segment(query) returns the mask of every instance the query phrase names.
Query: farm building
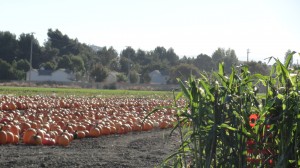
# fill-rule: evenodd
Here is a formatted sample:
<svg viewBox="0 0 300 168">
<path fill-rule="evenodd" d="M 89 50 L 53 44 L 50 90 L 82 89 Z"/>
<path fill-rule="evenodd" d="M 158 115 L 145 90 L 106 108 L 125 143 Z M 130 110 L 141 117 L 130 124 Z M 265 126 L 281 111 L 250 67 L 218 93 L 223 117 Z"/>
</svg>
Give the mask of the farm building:
<svg viewBox="0 0 300 168">
<path fill-rule="evenodd" d="M 29 80 L 32 81 L 41 82 L 45 81 L 62 82 L 70 82 L 75 80 L 75 76 L 74 75 L 71 71 L 64 69 L 59 69 L 54 71 L 50 70 L 38 69 L 32 69 L 32 70 L 27 72 L 26 75 L 26 80 L 29 81 Z"/>
</svg>

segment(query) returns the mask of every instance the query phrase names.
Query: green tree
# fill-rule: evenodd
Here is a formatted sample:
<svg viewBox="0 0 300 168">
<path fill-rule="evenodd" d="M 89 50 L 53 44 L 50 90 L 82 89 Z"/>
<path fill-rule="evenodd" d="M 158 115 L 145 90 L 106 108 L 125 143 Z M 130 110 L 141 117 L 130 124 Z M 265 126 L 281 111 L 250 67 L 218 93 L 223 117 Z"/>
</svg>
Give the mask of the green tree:
<svg viewBox="0 0 300 168">
<path fill-rule="evenodd" d="M 129 46 L 126 48 L 127 49 L 121 51 L 120 56 L 121 58 L 124 57 L 132 61 L 133 59 L 135 62 L 136 58 L 136 54 L 134 53 L 136 53 L 134 49 Z"/>
<path fill-rule="evenodd" d="M 270 71 L 270 69 L 267 64 L 263 63 L 260 61 L 257 62 L 253 61 L 249 61 L 251 62 L 247 62 L 246 64 L 248 67 L 249 71 L 253 74 L 259 73 L 260 74 L 265 75 L 269 75 Z"/>
<path fill-rule="evenodd" d="M 119 57 L 116 58 L 112 60 L 111 61 L 109 65 L 109 68 L 111 71 L 115 71 L 119 72 L 121 68 L 121 63 L 120 65 Z"/>
<path fill-rule="evenodd" d="M 196 59 L 194 61 L 194 65 L 200 69 L 198 70 L 210 72 L 211 71 L 214 69 L 214 64 L 212 58 L 205 54 L 202 54 L 198 55 Z"/>
<path fill-rule="evenodd" d="M 57 66 L 56 62 L 52 61 L 48 61 L 46 62 L 41 64 L 40 67 L 41 68 L 43 68 L 47 70 L 54 70 L 58 67 Z"/>
<path fill-rule="evenodd" d="M 179 78 L 184 81 L 187 80 L 192 75 L 196 77 L 200 77 L 199 70 L 196 66 L 188 64 L 181 64 L 177 66 L 172 68 L 171 70 L 170 77 L 168 82 L 171 83 L 177 83 L 176 77 L 177 78 Z"/>
<path fill-rule="evenodd" d="M 123 73 L 119 73 L 115 76 L 117 77 L 117 82 L 127 82 L 128 80 L 127 76 Z"/>
<path fill-rule="evenodd" d="M 0 59 L 0 80 L 8 80 L 12 79 L 13 76 L 12 71 L 12 67 L 7 61 Z"/>
<path fill-rule="evenodd" d="M 59 55 L 70 55 L 68 54 L 78 55 L 79 53 L 79 47 L 80 47 L 77 39 L 74 40 L 69 38 L 67 35 L 63 35 L 62 32 L 60 32 L 57 28 L 54 32 L 52 29 L 48 29 L 48 34 L 47 32 L 48 37 L 48 41 L 51 45 L 51 47 L 59 49 Z"/>
<path fill-rule="evenodd" d="M 238 60 L 234 50 L 229 48 L 229 49 L 226 50 L 226 54 L 223 61 L 224 61 L 224 66 L 225 72 L 229 74 L 231 71 L 231 67 L 238 64 Z"/>
<path fill-rule="evenodd" d="M 176 53 L 175 53 L 173 48 L 169 48 L 166 53 L 166 58 L 169 62 L 171 66 L 176 65 L 178 63 L 179 59 L 179 58 Z"/>
<path fill-rule="evenodd" d="M 163 61 L 161 60 L 167 59 L 166 54 L 167 56 L 166 52 L 167 53 L 166 49 L 163 47 L 158 47 L 160 46 L 156 47 L 154 50 L 154 53 L 156 57 L 154 58 L 158 58 L 156 59 Z"/>
<path fill-rule="evenodd" d="M 140 49 L 138 49 L 136 53 L 136 59 L 137 57 L 136 62 L 136 63 L 141 65 L 144 66 L 150 63 L 151 61 L 150 57 L 148 57 L 147 53 L 144 51 Z"/>
<path fill-rule="evenodd" d="M 71 59 L 72 55 L 65 55 L 61 57 L 58 59 L 58 62 L 57 69 L 61 69 L 59 68 L 71 70 L 72 68 L 72 63 Z"/>
<path fill-rule="evenodd" d="M 17 56 L 16 52 L 18 48 L 18 43 L 15 35 L 7 31 L 3 32 L 1 30 L 0 35 L 0 59 L 1 59 L 10 63 L 17 58 Z"/>
<path fill-rule="evenodd" d="M 150 75 L 149 77 L 149 73 L 147 70 L 146 72 L 142 74 L 141 79 L 141 83 L 150 83 L 151 79 Z"/>
<path fill-rule="evenodd" d="M 71 56 L 70 59 L 71 63 L 72 67 L 71 65 L 71 70 L 74 72 L 81 72 L 83 73 L 85 71 L 84 62 L 82 58 L 83 57 L 77 56 Z"/>
<path fill-rule="evenodd" d="M 27 60 L 23 59 L 21 59 L 17 61 L 13 61 L 15 62 L 15 66 L 14 67 L 18 70 L 25 72 L 29 71 L 30 69 L 30 64 Z"/>
<path fill-rule="evenodd" d="M 140 79 L 138 78 L 140 78 L 138 73 L 137 72 L 133 70 L 134 71 L 130 71 L 130 76 L 129 77 L 130 83 L 138 83 Z"/>
<path fill-rule="evenodd" d="M 103 64 L 110 64 L 112 60 L 113 60 L 118 57 L 118 54 L 116 50 L 112 47 L 111 47 L 108 49 L 105 48 L 107 47 L 103 47 L 102 49 L 97 52 L 98 58 L 99 56 L 99 61 Z"/>
<path fill-rule="evenodd" d="M 101 64 L 96 64 L 94 68 L 93 68 L 91 73 L 90 76 L 94 78 L 92 79 L 95 79 L 96 82 L 101 82 L 105 80 L 108 75 L 109 71 L 108 69 Z"/>
<path fill-rule="evenodd" d="M 223 61 L 226 55 L 225 53 L 225 49 L 223 48 L 218 48 L 212 55 L 212 59 L 215 66 L 215 70 L 219 64 L 219 63 Z"/>
<path fill-rule="evenodd" d="M 48 42 L 47 41 L 44 45 L 44 47 L 42 49 L 42 53 L 40 57 L 38 58 L 40 58 L 40 62 L 43 63 L 50 61 L 52 61 L 56 59 L 58 57 L 59 53 L 59 49 L 51 47 L 51 44 Z"/>
<path fill-rule="evenodd" d="M 43 63 L 43 60 L 41 59 L 42 55 L 42 49 L 39 44 L 38 40 L 36 39 L 35 38 L 33 34 L 26 34 L 22 33 L 19 37 L 18 44 L 17 56 L 16 59 L 25 59 L 29 61 L 30 61 L 31 47 L 31 41 L 32 43 L 32 64 L 33 68 L 38 68 L 41 63 Z"/>
</svg>

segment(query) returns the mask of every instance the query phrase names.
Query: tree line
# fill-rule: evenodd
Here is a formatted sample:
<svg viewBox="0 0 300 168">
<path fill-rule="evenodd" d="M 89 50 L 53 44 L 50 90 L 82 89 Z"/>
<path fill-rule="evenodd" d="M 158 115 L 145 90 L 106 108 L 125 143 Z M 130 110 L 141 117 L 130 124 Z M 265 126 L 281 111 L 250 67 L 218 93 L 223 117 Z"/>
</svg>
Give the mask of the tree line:
<svg viewBox="0 0 300 168">
<path fill-rule="evenodd" d="M 47 35 L 48 39 L 41 46 L 33 34 L 27 33 L 23 33 L 17 39 L 16 35 L 8 31 L 0 31 L 0 81 L 13 80 L 26 80 L 26 72 L 30 70 L 30 54 L 32 45 L 32 69 L 56 70 L 61 68 L 70 70 L 76 75 L 76 81 L 89 81 L 102 82 L 108 76 L 109 72 L 118 72 L 117 79 L 120 83 L 129 81 L 132 83 L 139 81 L 142 83 L 148 83 L 150 79 L 149 73 L 154 70 L 158 70 L 164 75 L 169 76 L 168 83 L 177 83 L 176 78 L 186 79 L 191 74 L 198 76 L 203 72 L 208 73 L 218 69 L 219 62 L 224 62 L 226 73 L 230 73 L 231 67 L 240 64 L 235 52 L 233 49 L 218 48 L 213 52 L 211 56 L 202 53 L 195 57 L 185 57 L 180 58 L 175 52 L 173 48 L 167 49 L 158 45 L 154 50 L 146 51 L 141 49 L 135 50 L 131 47 L 127 47 L 119 53 L 112 47 L 99 47 L 82 43 L 75 39 L 70 38 L 57 29 L 56 30 L 48 29 Z M 257 72 L 264 74 L 268 74 L 268 68 L 265 63 L 252 61 L 246 63 L 253 74 Z"/>
</svg>

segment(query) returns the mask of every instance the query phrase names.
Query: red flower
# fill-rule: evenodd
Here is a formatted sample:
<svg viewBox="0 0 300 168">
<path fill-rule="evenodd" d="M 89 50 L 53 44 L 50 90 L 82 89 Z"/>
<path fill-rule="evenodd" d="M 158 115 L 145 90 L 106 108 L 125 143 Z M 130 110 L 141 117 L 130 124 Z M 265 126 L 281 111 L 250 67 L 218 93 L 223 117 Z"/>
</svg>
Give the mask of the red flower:
<svg viewBox="0 0 300 168">
<path fill-rule="evenodd" d="M 256 114 L 251 114 L 249 118 L 249 125 L 253 128 L 255 126 L 256 122 L 257 118 L 258 120 L 258 115 Z"/>
</svg>

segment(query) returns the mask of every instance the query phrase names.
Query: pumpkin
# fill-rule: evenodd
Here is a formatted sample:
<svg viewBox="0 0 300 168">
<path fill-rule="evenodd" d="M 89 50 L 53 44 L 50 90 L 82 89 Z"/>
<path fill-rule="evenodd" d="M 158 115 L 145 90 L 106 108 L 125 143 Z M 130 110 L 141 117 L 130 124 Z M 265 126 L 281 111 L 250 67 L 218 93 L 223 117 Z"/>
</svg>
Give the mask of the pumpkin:
<svg viewBox="0 0 300 168">
<path fill-rule="evenodd" d="M 58 137 L 58 142 L 57 140 L 58 144 L 58 145 L 63 146 L 68 146 L 70 142 L 68 136 L 64 134 L 63 134 L 59 136 Z"/>
<path fill-rule="evenodd" d="M 7 133 L 5 131 L 1 130 L 0 133 L 0 144 L 6 144 L 7 140 Z"/>
<path fill-rule="evenodd" d="M 31 137 L 37 134 L 37 131 L 35 129 L 31 128 L 30 128 L 26 130 L 23 135 L 23 142 L 26 144 L 30 144 L 30 141 Z"/>
</svg>

